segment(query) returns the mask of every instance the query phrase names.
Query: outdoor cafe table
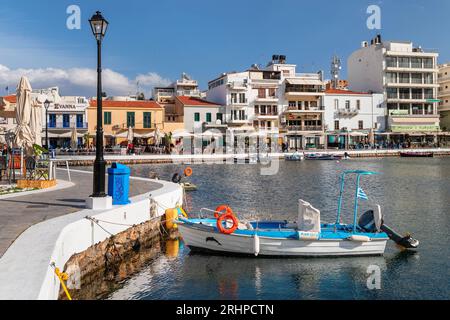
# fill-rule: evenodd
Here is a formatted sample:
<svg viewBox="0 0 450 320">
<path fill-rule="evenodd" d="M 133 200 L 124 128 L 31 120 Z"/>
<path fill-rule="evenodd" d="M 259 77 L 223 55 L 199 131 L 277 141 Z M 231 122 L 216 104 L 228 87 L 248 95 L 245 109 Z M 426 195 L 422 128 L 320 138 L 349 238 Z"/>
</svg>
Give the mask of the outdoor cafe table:
<svg viewBox="0 0 450 320">
<path fill-rule="evenodd" d="M 53 180 L 56 179 L 56 168 L 59 162 L 60 163 L 65 163 L 65 164 L 67 171 L 69 181 L 71 181 L 70 171 L 69 166 L 69 162 L 68 160 L 58 159 L 49 159 L 49 180 Z"/>
</svg>

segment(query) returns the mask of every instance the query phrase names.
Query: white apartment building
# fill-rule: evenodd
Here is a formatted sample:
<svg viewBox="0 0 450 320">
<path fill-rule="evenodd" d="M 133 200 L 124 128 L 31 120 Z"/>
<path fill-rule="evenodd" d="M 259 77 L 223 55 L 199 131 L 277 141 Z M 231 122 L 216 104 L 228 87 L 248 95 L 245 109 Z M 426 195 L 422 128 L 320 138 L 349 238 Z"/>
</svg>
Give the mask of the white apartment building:
<svg viewBox="0 0 450 320">
<path fill-rule="evenodd" d="M 327 89 L 324 96 L 325 114 L 324 113 L 325 128 L 327 132 L 327 146 L 332 147 L 344 147 L 350 143 L 345 140 L 350 138 L 350 132 L 352 141 L 359 139 L 363 140 L 368 136 L 371 130 L 374 133 L 385 131 L 385 126 L 386 110 L 384 106 L 384 95 L 380 93 L 368 93 L 337 89 Z"/>
<path fill-rule="evenodd" d="M 70 147 L 73 127 L 77 132 L 79 146 L 84 143 L 83 138 L 88 132 L 88 114 L 87 109 L 90 103 L 86 97 L 74 96 L 61 96 L 58 87 L 53 88 L 34 90 L 32 92 L 32 96 L 41 96 L 40 100 L 45 101 L 46 99 L 50 101 L 47 120 L 48 128 L 49 146 L 52 148 L 59 148 Z M 42 109 L 43 129 L 42 133 L 43 145 L 47 144 L 45 141 L 46 135 L 46 111 L 44 106 Z"/>
<path fill-rule="evenodd" d="M 438 99 L 440 100 L 439 104 L 439 108 L 441 129 L 445 131 L 450 131 L 450 63 L 448 64 L 444 64 L 439 66 L 438 82 L 439 84 Z"/>
<path fill-rule="evenodd" d="M 363 42 L 361 48 L 354 52 L 348 59 L 348 74 L 349 86 L 351 90 L 369 92 L 380 92 L 384 94 L 384 102 L 387 109 L 387 129 L 394 135 L 422 136 L 428 132 L 436 132 L 439 128 L 438 102 L 437 98 L 439 86 L 437 82 L 438 69 L 437 64 L 438 53 L 424 50 L 420 47 L 414 47 L 411 42 L 381 41 L 381 36 L 377 36 L 371 43 Z"/>
<path fill-rule="evenodd" d="M 282 55 L 274 55 L 268 65 L 264 69 L 254 65 L 248 70 L 241 72 L 235 72 L 225 73 L 208 83 L 207 100 L 223 105 L 224 121 L 228 124 L 229 130 L 248 132 L 254 130 L 267 133 L 280 133 L 286 143 L 292 148 L 317 147 L 324 144 L 324 134 L 323 115 L 324 111 L 322 98 L 324 94 L 325 86 L 321 72 L 310 74 L 296 74 L 296 65 L 286 63 L 286 57 Z"/>
</svg>

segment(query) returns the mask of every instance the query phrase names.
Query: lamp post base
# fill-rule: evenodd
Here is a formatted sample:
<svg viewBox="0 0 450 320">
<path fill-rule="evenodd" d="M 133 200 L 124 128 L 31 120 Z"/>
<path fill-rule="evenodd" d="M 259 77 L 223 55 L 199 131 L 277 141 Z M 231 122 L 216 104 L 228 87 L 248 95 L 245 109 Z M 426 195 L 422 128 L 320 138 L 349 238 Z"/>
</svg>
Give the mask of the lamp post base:
<svg viewBox="0 0 450 320">
<path fill-rule="evenodd" d="M 105 210 L 110 209 L 113 207 L 112 202 L 112 198 L 111 196 L 108 196 L 104 197 L 89 197 L 86 201 L 86 207 L 87 209 L 96 210 Z"/>
</svg>

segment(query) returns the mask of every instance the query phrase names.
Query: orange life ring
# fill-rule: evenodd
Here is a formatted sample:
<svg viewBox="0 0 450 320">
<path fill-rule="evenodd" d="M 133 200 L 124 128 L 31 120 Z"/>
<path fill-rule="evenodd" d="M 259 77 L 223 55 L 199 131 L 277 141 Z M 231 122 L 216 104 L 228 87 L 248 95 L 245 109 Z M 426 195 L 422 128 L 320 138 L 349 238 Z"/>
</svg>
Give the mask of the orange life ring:
<svg viewBox="0 0 450 320">
<path fill-rule="evenodd" d="M 218 217 L 223 214 L 228 215 L 232 215 L 234 214 L 232 210 L 229 206 L 225 205 L 221 205 L 217 207 L 214 213 L 214 217 L 216 218 L 220 218 Z"/>
<path fill-rule="evenodd" d="M 191 167 L 187 167 L 184 171 L 184 173 L 186 177 L 190 177 L 193 173 L 193 171 Z"/>
<path fill-rule="evenodd" d="M 217 227 L 221 233 L 229 235 L 236 231 L 238 228 L 239 222 L 237 218 L 234 214 L 222 214 L 217 220 Z M 233 226 L 230 228 L 228 228 L 224 227 L 223 223 L 221 222 L 231 220 L 233 221 Z"/>
</svg>

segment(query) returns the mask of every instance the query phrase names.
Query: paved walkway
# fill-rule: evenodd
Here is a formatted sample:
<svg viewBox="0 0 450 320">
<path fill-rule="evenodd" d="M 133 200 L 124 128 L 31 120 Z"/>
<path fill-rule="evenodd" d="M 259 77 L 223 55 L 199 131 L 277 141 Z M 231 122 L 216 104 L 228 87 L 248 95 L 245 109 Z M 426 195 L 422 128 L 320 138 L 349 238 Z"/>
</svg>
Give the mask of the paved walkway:
<svg viewBox="0 0 450 320">
<path fill-rule="evenodd" d="M 5 253 L 8 248 L 20 234 L 34 224 L 50 219 L 85 209 L 85 200 L 92 192 L 92 174 L 73 171 L 71 171 L 72 182 L 76 185 L 65 189 L 14 197 L 0 200 L 0 258 Z M 130 196 L 136 196 L 162 187 L 162 185 L 153 182 L 136 179 L 130 179 Z M 67 180 L 68 178 L 65 170 L 57 170 L 58 179 Z"/>
</svg>

